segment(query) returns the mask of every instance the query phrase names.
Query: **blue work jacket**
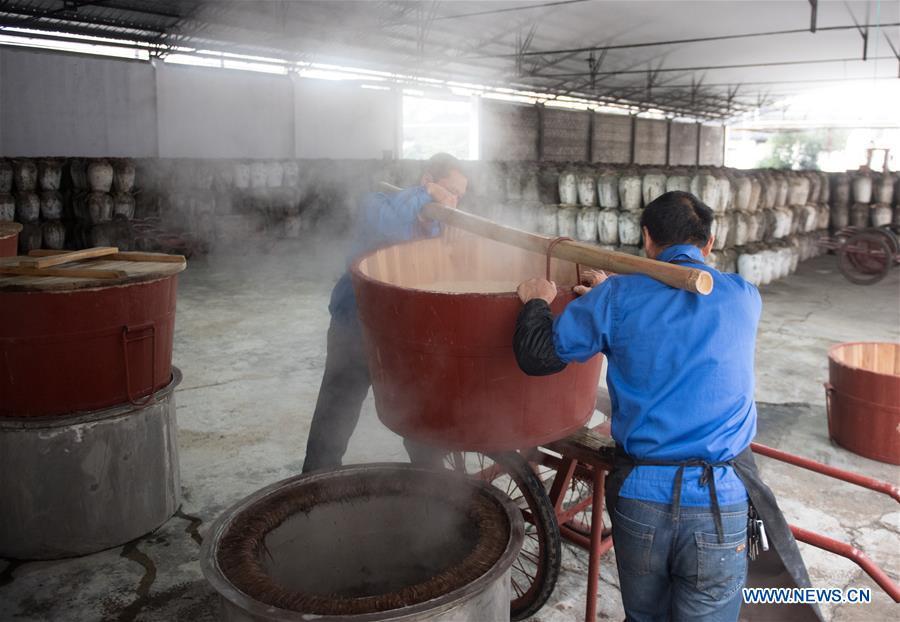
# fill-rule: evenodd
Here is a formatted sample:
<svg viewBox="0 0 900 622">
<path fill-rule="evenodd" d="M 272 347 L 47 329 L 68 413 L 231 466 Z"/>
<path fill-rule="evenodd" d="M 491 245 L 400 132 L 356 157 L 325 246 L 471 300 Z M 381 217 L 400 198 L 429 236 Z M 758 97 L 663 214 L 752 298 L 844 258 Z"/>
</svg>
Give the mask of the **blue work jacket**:
<svg viewBox="0 0 900 622">
<path fill-rule="evenodd" d="M 626 453 L 639 460 L 668 461 L 702 460 L 721 463 L 737 456 L 755 437 L 757 412 L 753 397 L 755 340 L 762 302 L 757 289 L 736 274 L 721 273 L 703 264 L 702 252 L 694 245 L 674 245 L 663 250 L 657 260 L 685 264 L 710 272 L 715 283 L 711 295 L 705 296 L 670 287 L 645 275 L 615 275 L 572 303 L 554 321 L 554 343 L 557 355 L 562 362 L 582 362 L 601 352 L 608 358 L 607 381 L 612 402 L 612 436 Z M 675 466 L 639 466 L 633 470 L 620 491 L 622 497 L 671 504 Z M 716 489 L 721 505 L 746 501 L 746 490 L 731 467 L 715 467 Z M 700 483 L 702 467 L 685 468 L 681 500 L 683 506 L 708 506 L 711 500 L 707 486 Z"/>
<path fill-rule="evenodd" d="M 347 266 L 359 257 L 380 247 L 420 237 L 433 237 L 441 233 L 440 224 L 435 221 L 423 222 L 418 218 L 423 206 L 433 201 L 424 186 L 414 186 L 393 194 L 379 193 L 372 193 L 365 196 L 361 203 Z M 337 282 L 332 292 L 328 309 L 334 318 L 345 321 L 354 320 L 357 312 L 356 301 L 348 269 Z"/>
</svg>

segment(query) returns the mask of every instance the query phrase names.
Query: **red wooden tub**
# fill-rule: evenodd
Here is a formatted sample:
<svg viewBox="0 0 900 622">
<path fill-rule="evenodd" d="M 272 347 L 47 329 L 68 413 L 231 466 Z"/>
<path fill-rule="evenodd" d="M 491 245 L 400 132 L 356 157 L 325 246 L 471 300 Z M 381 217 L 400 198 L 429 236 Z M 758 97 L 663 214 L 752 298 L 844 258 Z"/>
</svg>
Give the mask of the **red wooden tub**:
<svg viewBox="0 0 900 622">
<path fill-rule="evenodd" d="M 562 373 L 544 377 L 529 377 L 519 370 L 511 347 L 516 317 L 522 305 L 514 291 L 518 281 L 545 274 L 545 256 L 452 230 L 440 238 L 414 241 L 381 249 L 358 260 L 351 271 L 365 338 L 378 416 L 386 426 L 402 436 L 445 449 L 492 452 L 531 447 L 561 438 L 583 426 L 592 415 L 602 362 L 600 355 L 585 364 L 571 364 Z M 558 314 L 574 297 L 571 288 L 576 282 L 575 264 L 553 260 L 552 274 L 561 291 L 551 308 Z"/>
<path fill-rule="evenodd" d="M 185 269 L 185 262 L 125 261 L 109 259 L 66 264 L 60 268 L 85 268 L 123 271 L 126 275 L 117 279 L 93 279 L 64 277 L 0 276 L 0 417 L 53 416 L 100 409 L 127 403 L 139 405 L 146 402 L 152 394 L 168 385 L 172 377 L 171 363 L 178 273 Z M 17 260 L 6 258 L 3 262 L 9 263 Z"/>
<path fill-rule="evenodd" d="M 829 435 L 841 446 L 865 457 L 893 464 L 900 464 L 900 343 L 859 342 L 839 344 L 828 350 L 830 383 L 826 383 Z"/>
</svg>

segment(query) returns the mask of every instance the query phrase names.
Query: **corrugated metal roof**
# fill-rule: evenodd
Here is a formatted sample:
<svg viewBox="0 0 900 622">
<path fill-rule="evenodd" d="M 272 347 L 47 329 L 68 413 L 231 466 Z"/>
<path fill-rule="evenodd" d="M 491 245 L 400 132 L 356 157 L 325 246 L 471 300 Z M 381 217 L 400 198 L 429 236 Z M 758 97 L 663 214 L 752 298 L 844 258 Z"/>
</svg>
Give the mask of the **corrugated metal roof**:
<svg viewBox="0 0 900 622">
<path fill-rule="evenodd" d="M 0 28 L 16 27 L 136 41 L 160 46 L 159 53 L 178 46 L 356 66 L 446 80 L 456 80 L 654 108 L 673 114 L 724 119 L 816 85 L 842 80 L 896 79 L 900 67 L 896 2 L 892 11 L 875 12 L 882 4 L 866 2 L 756 1 L 714 2 L 606 2 L 579 0 L 492 1 L 484 2 L 149 0 L 8 0 L 0 3 Z M 817 6 L 813 34 L 812 6 Z"/>
</svg>

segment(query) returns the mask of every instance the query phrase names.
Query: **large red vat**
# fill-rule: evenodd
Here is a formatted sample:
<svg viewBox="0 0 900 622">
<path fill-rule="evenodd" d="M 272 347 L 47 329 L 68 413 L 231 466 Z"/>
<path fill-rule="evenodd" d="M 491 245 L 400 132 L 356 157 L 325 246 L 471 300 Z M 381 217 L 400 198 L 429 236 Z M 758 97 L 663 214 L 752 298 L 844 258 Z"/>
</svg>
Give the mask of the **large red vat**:
<svg viewBox="0 0 900 622">
<path fill-rule="evenodd" d="M 60 266 L 125 271 L 126 277 L 112 280 L 54 277 L 0 276 L 0 417 L 52 416 L 105 408 L 129 402 L 139 404 L 171 382 L 171 363 L 178 273 L 185 268 L 184 262 L 165 263 L 100 260 Z"/>
<path fill-rule="evenodd" d="M 826 385 L 829 435 L 841 446 L 865 457 L 893 464 L 900 464 L 900 343 L 857 342 L 835 345 L 829 351 L 829 381 Z"/>
<path fill-rule="evenodd" d="M 18 223 L 5 221 L 0 221 L 0 257 L 16 256 L 17 252 L 18 233 L 22 230 L 22 225 Z"/>
<path fill-rule="evenodd" d="M 559 374 L 543 377 L 529 377 L 519 370 L 512 349 L 515 320 L 522 306 L 513 289 L 523 279 L 545 275 L 545 256 L 451 230 L 439 238 L 415 241 L 384 248 L 357 260 L 351 271 L 364 333 L 378 416 L 387 427 L 406 438 L 448 449 L 490 452 L 532 447 L 563 437 L 583 426 L 592 415 L 602 362 L 601 355 L 584 364 L 572 364 Z M 575 297 L 570 288 L 577 282 L 574 263 L 553 261 L 553 277 L 561 289 L 552 307 L 557 314 Z M 436 282 L 444 283 L 434 289 L 457 288 L 478 290 L 498 281 L 510 285 L 501 293 L 427 291 Z"/>
</svg>

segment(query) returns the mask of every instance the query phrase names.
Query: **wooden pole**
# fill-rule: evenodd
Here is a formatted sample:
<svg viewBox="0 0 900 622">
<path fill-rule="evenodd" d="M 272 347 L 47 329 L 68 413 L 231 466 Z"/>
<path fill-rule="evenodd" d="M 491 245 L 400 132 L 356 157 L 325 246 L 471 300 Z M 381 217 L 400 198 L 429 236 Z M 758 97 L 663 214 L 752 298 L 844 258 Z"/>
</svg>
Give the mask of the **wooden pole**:
<svg viewBox="0 0 900 622">
<path fill-rule="evenodd" d="M 590 244 L 568 240 L 564 240 L 554 243 L 556 238 L 531 233 L 505 226 L 472 214 L 435 203 L 431 203 L 422 208 L 423 216 L 496 241 L 546 255 L 549 248 L 551 256 L 589 267 L 622 274 L 643 274 L 673 287 L 705 295 L 711 293 L 713 286 L 712 276 L 706 271 L 602 249 Z M 400 191 L 399 187 L 383 181 L 379 184 L 388 191 Z"/>
<path fill-rule="evenodd" d="M 643 274 L 673 287 L 705 295 L 713 290 L 713 277 L 704 270 L 681 266 L 599 248 L 593 245 L 564 239 L 552 245 L 555 238 L 531 233 L 498 224 L 487 219 L 432 202 L 422 209 L 422 216 L 497 241 L 546 255 L 549 247 L 551 256 L 593 268 L 624 274 Z"/>
</svg>

